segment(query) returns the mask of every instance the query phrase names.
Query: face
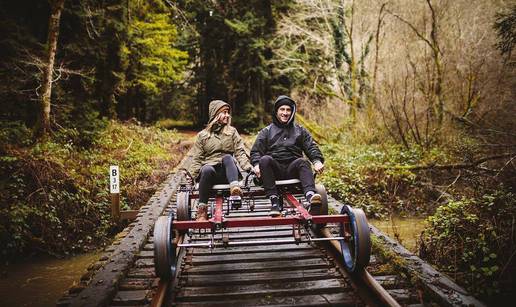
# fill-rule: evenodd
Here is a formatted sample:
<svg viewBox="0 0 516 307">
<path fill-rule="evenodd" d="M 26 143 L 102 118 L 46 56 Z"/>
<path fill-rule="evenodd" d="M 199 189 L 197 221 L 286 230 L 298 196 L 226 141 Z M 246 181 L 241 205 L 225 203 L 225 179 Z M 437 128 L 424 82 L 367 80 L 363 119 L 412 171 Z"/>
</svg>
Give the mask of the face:
<svg viewBox="0 0 516 307">
<path fill-rule="evenodd" d="M 286 105 L 283 105 L 278 108 L 276 116 L 281 123 L 287 123 L 292 113 L 292 109 L 290 106 Z"/>
<path fill-rule="evenodd" d="M 225 125 L 229 123 L 230 115 L 231 117 L 230 113 L 229 108 L 225 108 L 219 113 L 218 118 L 218 123 Z"/>
</svg>

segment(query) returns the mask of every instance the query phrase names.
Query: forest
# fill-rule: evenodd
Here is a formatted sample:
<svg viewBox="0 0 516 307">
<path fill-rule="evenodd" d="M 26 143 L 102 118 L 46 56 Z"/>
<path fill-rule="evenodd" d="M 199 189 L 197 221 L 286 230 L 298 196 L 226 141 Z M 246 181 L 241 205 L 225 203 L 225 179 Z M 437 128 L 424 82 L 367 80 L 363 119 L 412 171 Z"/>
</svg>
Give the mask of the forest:
<svg viewBox="0 0 516 307">
<path fill-rule="evenodd" d="M 426 226 L 418 241 L 418 254 L 483 300 L 492 304 L 514 291 L 516 271 L 516 54 L 516 4 L 503 0 L 388 0 L 366 1 L 342 0 L 146 0 L 21 0 L 0 2 L 0 246 L 0 259 L 6 263 L 24 254 L 43 253 L 60 257 L 92 250 L 112 239 L 117 229 L 110 217 L 106 170 L 113 162 L 128 170 L 122 179 L 127 187 L 122 193 L 122 206 L 135 209 L 144 204 L 186 151 L 179 130 L 200 131 L 208 119 L 208 102 L 220 98 L 232 106 L 233 125 L 251 136 L 271 121 L 272 102 L 280 94 L 292 96 L 299 106 L 296 120 L 310 130 L 326 155 L 326 171 L 320 178 L 334 198 L 364 209 L 368 217 L 417 216 L 426 218 Z"/>
</svg>

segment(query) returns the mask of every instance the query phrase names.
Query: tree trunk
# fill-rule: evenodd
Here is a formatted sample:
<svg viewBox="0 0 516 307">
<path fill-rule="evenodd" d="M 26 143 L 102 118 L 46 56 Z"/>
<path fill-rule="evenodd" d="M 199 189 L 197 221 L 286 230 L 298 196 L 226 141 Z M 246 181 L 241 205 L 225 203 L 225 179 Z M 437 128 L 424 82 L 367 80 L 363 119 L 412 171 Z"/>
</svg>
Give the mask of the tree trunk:
<svg viewBox="0 0 516 307">
<path fill-rule="evenodd" d="M 127 40 L 128 25 L 127 12 L 129 8 L 124 4 L 125 0 L 113 1 L 113 5 L 106 12 L 106 26 L 100 38 L 104 43 L 105 48 L 105 57 L 103 61 L 99 62 L 98 69 L 98 94 L 101 99 L 101 116 L 105 116 L 109 119 L 115 119 L 118 117 L 117 110 L 117 97 L 120 86 L 125 77 L 125 72 L 121 58 L 122 50 L 122 46 Z"/>
<path fill-rule="evenodd" d="M 37 130 L 36 132 L 38 137 L 46 137 L 50 131 L 50 120 L 51 100 L 52 80 L 54 63 L 56 52 L 59 33 L 59 26 L 62 9 L 63 9 L 65 0 L 55 0 L 50 1 L 51 13 L 49 20 L 47 44 L 48 52 L 47 61 L 47 65 L 44 70 L 42 85 L 42 93 L 39 118 L 38 119 Z"/>
<path fill-rule="evenodd" d="M 443 92 L 444 79 L 443 72 L 443 66 L 441 58 L 441 51 L 438 38 L 438 23 L 435 11 L 432 5 L 430 0 L 426 0 L 431 11 L 432 21 L 431 38 L 432 46 L 431 46 L 433 54 L 434 62 L 436 69 L 436 77 L 435 92 L 437 104 L 437 108 L 438 122 L 440 127 L 442 125 L 444 112 L 445 100 Z"/>
</svg>

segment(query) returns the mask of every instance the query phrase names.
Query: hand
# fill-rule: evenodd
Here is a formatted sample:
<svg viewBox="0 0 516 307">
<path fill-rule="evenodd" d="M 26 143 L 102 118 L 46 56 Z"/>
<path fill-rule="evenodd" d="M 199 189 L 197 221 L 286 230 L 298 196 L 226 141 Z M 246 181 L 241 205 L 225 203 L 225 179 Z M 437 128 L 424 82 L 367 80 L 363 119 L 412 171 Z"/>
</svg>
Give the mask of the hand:
<svg viewBox="0 0 516 307">
<path fill-rule="evenodd" d="M 260 167 L 259 169 L 259 164 L 258 164 L 254 166 L 254 172 L 259 179 L 261 176 Z"/>
<path fill-rule="evenodd" d="M 324 166 L 322 162 L 318 161 L 317 160 L 314 164 L 314 166 L 315 172 L 319 174 L 323 172 L 324 168 Z"/>
</svg>

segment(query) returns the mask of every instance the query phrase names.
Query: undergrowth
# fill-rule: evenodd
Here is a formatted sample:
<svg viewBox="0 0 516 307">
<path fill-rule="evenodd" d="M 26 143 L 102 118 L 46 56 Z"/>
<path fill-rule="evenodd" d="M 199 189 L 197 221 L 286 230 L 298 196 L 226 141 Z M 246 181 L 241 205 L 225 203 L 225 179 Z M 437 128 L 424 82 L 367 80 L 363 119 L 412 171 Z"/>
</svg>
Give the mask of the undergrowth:
<svg viewBox="0 0 516 307">
<path fill-rule="evenodd" d="M 509 294 L 514 281 L 514 267 L 511 263 L 516 252 L 516 232 L 515 228 L 516 214 L 516 202 L 514 194 L 501 188 L 475 198 L 464 197 L 456 201 L 452 201 L 439 207 L 433 215 L 427 218 L 429 227 L 423 232 L 421 239 L 420 254 L 438 265 L 440 269 L 448 273 L 475 295 L 486 297 L 489 301 L 496 301 L 501 292 Z"/>
<path fill-rule="evenodd" d="M 330 194 L 342 201 L 363 209 L 369 217 L 383 218 L 391 214 L 406 215 L 427 214 L 433 210 L 435 206 L 429 206 L 427 192 L 419 183 L 417 174 L 403 167 L 433 161 L 446 161 L 447 157 L 445 153 L 437 151 L 426 152 L 417 148 L 406 150 L 396 145 L 338 144 L 329 144 L 321 147 L 325 157 L 325 171 L 320 179 Z"/>
<path fill-rule="evenodd" d="M 369 218 L 384 218 L 392 215 L 427 217 L 427 226 L 421 235 L 418 246 L 420 256 L 451 276 L 472 294 L 490 303 L 496 304 L 508 299 L 514 299 L 514 278 L 516 271 L 516 206 L 514 192 L 516 169 L 513 162 L 514 157 L 486 162 L 479 166 L 454 169 L 439 169 L 432 166 L 462 164 L 494 154 L 485 150 L 471 137 L 456 138 L 445 144 L 436 144 L 430 148 L 423 148 L 413 145 L 409 148 L 384 141 L 374 142 L 355 139 L 347 134 L 342 134 L 321 147 L 325 157 L 325 171 L 318 179 L 334 197 L 352 206 L 364 209 Z M 413 170 L 415 166 L 423 166 L 418 170 Z"/>
<path fill-rule="evenodd" d="M 107 241 L 114 228 L 110 214 L 110 200 L 108 184 L 108 171 L 110 165 L 118 165 L 120 169 L 121 199 L 121 209 L 136 209 L 145 204 L 160 182 L 162 182 L 181 158 L 186 149 L 179 142 L 179 135 L 173 131 L 164 131 L 154 128 L 111 122 L 95 138 L 92 145 L 85 148 L 75 142 L 78 131 L 71 129 L 57 131 L 50 140 L 30 146 L 30 132 L 21 126 L 12 128 L 2 135 L 0 163 L 0 242 L 2 248 L 0 258 L 9 259 L 21 254 L 40 252 L 61 256 L 90 250 Z"/>
</svg>

